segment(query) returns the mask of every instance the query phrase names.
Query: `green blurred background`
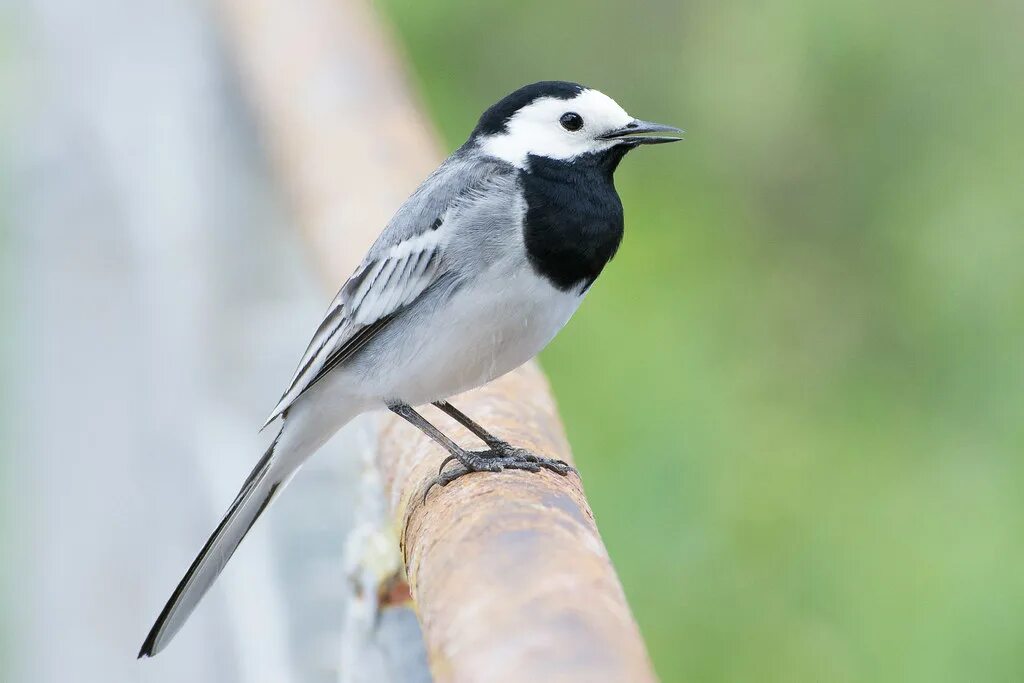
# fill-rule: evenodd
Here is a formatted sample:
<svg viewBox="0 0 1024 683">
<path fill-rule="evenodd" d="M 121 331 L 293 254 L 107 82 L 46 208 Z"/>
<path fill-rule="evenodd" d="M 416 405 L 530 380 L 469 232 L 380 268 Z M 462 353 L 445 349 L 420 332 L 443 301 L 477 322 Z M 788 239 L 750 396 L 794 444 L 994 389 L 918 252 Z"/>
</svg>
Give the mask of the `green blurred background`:
<svg viewBox="0 0 1024 683">
<path fill-rule="evenodd" d="M 460 145 L 483 107 L 526 82 L 554 78 L 580 81 L 609 93 L 634 115 L 687 128 L 684 144 L 639 151 L 626 160 L 616 177 L 628 217 L 625 244 L 572 322 L 541 358 L 550 376 L 604 537 L 663 681 L 1020 681 L 1024 679 L 1024 100 L 1024 6 L 1019 2 L 592 2 L 483 2 L 382 0 L 410 59 L 425 101 L 449 147 Z"/>
<path fill-rule="evenodd" d="M 462 143 L 482 109 L 518 86 L 541 79 L 573 79 L 606 91 L 634 115 L 687 128 L 685 143 L 636 151 L 616 173 L 628 220 L 625 243 L 574 319 L 543 355 L 604 538 L 663 682 L 1024 681 L 1024 2 L 858 2 L 457 2 L 453 0 L 376 0 L 407 56 L 423 100 L 449 148 Z M 105 680 L 199 680 L 178 672 L 263 643 L 233 639 L 216 609 L 229 589 L 255 592 L 243 571 L 263 565 L 244 546 L 215 598 L 173 653 L 137 666 L 130 658 L 154 608 L 225 502 L 216 490 L 184 485 L 207 449 L 232 474 L 249 470 L 252 421 L 284 378 L 257 370 L 294 364 L 293 330 L 305 330 L 322 308 L 322 292 L 287 268 L 307 270 L 298 253 L 278 257 L 287 211 L 275 217 L 252 122 L 239 122 L 244 97 L 220 45 L 214 3 L 23 1 L 0 6 L 0 128 L 19 117 L 18 134 L 0 130 L 0 161 L 24 156 L 15 172 L 1 171 L 0 212 L 0 481 L 0 545 L 9 551 L 0 579 L 0 680 L 16 656 L 40 662 L 24 681 Z M 203 382 L 221 368 L 238 383 L 217 394 Z M 38 520 L 5 511 L 17 494 L 33 503 Z M 124 414 L 143 418 L 133 429 L 107 430 Z M 214 680 L 237 680 L 241 674 L 224 665 Z M 27 633 L 30 647 L 2 642 Z M 162 411 L 164 394 L 179 412 Z"/>
</svg>

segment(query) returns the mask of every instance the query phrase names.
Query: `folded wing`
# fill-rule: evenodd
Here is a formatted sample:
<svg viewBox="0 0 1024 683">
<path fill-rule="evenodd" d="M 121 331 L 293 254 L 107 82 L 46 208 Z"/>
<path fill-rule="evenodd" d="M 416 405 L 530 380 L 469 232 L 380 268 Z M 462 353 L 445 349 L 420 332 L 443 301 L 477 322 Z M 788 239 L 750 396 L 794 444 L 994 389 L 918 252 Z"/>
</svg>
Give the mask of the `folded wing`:
<svg viewBox="0 0 1024 683">
<path fill-rule="evenodd" d="M 375 260 L 365 262 L 347 282 L 332 303 L 304 355 L 290 383 L 268 420 L 267 424 L 286 410 L 300 396 L 361 348 L 392 320 L 399 310 L 413 301 L 436 280 L 441 270 L 443 246 L 439 239 L 429 239 L 434 232 L 422 235 L 394 245 L 383 255 Z"/>
<path fill-rule="evenodd" d="M 344 285 L 328 309 L 285 391 L 264 426 L 286 411 L 296 400 L 334 369 L 353 356 L 453 266 L 451 242 L 460 233 L 454 224 L 462 217 L 473 216 L 473 206 L 493 204 L 497 199 L 489 190 L 496 181 L 508 176 L 509 169 L 498 163 L 464 158 L 457 153 L 444 164 L 409 198 L 371 248 L 364 261 Z"/>
</svg>

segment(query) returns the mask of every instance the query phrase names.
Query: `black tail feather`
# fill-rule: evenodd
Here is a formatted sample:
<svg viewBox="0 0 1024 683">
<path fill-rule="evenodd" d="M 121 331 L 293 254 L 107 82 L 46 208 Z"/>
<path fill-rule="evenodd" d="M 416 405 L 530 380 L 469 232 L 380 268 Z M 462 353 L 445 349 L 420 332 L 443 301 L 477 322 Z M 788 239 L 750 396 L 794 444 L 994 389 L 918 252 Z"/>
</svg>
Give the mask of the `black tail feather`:
<svg viewBox="0 0 1024 683">
<path fill-rule="evenodd" d="M 158 641 L 168 624 L 168 621 L 190 588 L 198 572 L 213 549 L 224 536 L 227 529 L 236 520 L 241 509 L 250 502 L 250 498 L 263 483 L 272 463 L 277 440 L 276 438 L 248 477 L 231 505 L 218 525 L 194 560 L 166 603 L 144 641 L 138 654 L 138 658 L 151 657 L 159 651 L 166 642 L 157 648 Z M 282 480 L 271 483 L 251 518 L 246 521 L 246 525 L 240 536 L 232 547 L 228 548 L 215 571 L 211 584 L 280 488 Z M 179 628 L 188 614 L 174 628 Z M 201 586 L 203 593 L 210 586 Z"/>
</svg>

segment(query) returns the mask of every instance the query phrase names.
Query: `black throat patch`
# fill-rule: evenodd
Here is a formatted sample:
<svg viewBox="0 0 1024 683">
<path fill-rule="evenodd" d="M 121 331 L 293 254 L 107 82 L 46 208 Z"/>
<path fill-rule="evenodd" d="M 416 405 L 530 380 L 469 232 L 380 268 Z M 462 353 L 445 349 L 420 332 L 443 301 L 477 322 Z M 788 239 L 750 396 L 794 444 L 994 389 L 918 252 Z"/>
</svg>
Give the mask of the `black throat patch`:
<svg viewBox="0 0 1024 683">
<path fill-rule="evenodd" d="M 582 292 L 592 284 L 619 247 L 623 234 L 623 209 L 613 183 L 613 172 L 628 149 L 627 145 L 618 145 L 603 153 L 582 155 L 567 162 L 530 154 L 527 167 L 521 174 L 527 208 L 524 223 L 524 237 L 527 254 L 534 269 L 560 290 L 566 291 L 582 286 Z"/>
</svg>

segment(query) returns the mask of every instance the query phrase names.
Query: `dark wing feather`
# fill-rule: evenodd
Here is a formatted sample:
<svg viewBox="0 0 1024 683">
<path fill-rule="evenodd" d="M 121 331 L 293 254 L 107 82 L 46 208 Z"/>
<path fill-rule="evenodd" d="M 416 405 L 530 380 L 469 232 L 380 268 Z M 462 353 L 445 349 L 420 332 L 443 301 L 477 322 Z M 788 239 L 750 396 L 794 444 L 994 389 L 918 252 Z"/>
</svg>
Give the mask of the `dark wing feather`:
<svg viewBox="0 0 1024 683">
<path fill-rule="evenodd" d="M 367 343 L 395 317 L 394 312 L 375 321 L 371 324 L 361 328 L 342 345 L 329 354 L 320 368 L 309 380 L 303 388 L 303 392 L 307 391 L 338 365 L 346 361 Z"/>
</svg>

